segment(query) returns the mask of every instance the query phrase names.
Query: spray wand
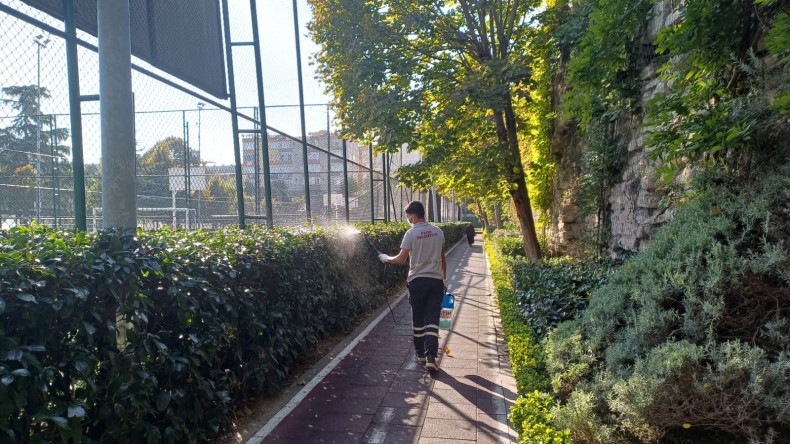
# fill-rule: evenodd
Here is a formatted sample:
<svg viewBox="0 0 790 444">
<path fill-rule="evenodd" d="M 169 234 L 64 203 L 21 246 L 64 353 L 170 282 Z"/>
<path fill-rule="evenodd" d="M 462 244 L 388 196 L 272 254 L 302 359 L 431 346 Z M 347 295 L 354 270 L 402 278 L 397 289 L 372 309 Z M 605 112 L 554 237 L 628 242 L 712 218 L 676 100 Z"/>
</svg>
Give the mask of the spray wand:
<svg viewBox="0 0 790 444">
<path fill-rule="evenodd" d="M 361 232 L 363 236 L 368 242 L 376 252 L 378 254 L 383 254 L 376 246 L 366 232 Z M 389 303 L 388 298 L 385 298 L 385 302 L 386 302 L 391 314 L 394 324 L 399 325 L 394 315 L 393 309 Z M 386 274 L 387 268 L 389 264 L 385 263 L 385 267 L 382 276 L 382 282 L 384 277 Z"/>
<path fill-rule="evenodd" d="M 382 254 L 382 253 L 376 246 L 373 242 L 371 238 L 369 237 L 367 233 L 363 232 L 361 232 L 363 236 L 369 243 L 372 247 L 378 254 Z"/>
</svg>

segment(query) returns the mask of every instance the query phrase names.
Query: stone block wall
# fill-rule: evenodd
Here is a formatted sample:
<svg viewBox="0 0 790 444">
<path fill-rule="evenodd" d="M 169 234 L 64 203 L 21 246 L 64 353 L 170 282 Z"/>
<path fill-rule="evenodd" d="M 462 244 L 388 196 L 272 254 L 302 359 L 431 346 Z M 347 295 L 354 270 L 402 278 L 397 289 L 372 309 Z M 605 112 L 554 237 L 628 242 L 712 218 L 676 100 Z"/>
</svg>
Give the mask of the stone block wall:
<svg viewBox="0 0 790 444">
<path fill-rule="evenodd" d="M 616 123 L 615 134 L 627 147 L 627 156 L 618 181 L 608 192 L 606 199 L 611 232 L 607 233 L 609 240 L 609 249 L 613 258 L 623 257 L 645 249 L 657 230 L 672 218 L 672 209 L 662 208 L 662 188 L 656 173 L 661 164 L 650 157 L 645 145 L 646 135 L 642 126 L 644 115 L 630 115 L 622 115 Z M 581 241 L 592 235 L 596 222 L 595 217 L 577 218 L 578 208 L 575 203 L 578 192 L 581 158 L 583 146 L 575 126 L 572 122 L 556 120 L 551 150 L 556 159 L 557 173 L 553 187 L 554 203 L 552 207 L 552 219 L 549 237 L 549 243 L 553 253 L 577 256 L 583 253 L 585 247 Z M 677 0 L 665 0 L 654 3 L 654 16 L 642 44 L 650 50 L 659 30 L 678 20 L 673 7 Z M 667 86 L 657 78 L 657 66 L 649 65 L 642 70 L 641 77 L 643 82 L 642 103 L 646 103 Z"/>
</svg>

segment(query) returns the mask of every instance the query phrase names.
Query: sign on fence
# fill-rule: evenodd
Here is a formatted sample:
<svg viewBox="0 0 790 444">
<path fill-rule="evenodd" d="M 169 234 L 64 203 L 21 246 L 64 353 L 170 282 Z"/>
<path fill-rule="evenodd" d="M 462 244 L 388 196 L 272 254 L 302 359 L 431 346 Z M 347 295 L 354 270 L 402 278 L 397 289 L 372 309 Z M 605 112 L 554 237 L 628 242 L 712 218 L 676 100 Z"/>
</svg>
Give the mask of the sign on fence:
<svg viewBox="0 0 790 444">
<path fill-rule="evenodd" d="M 201 191 L 205 190 L 207 182 L 205 168 L 203 167 L 189 167 L 189 176 L 185 175 L 185 168 L 168 168 L 169 182 L 169 187 L 170 191 L 183 191 L 187 189 L 187 180 L 189 180 L 189 189 L 192 191 Z"/>
</svg>

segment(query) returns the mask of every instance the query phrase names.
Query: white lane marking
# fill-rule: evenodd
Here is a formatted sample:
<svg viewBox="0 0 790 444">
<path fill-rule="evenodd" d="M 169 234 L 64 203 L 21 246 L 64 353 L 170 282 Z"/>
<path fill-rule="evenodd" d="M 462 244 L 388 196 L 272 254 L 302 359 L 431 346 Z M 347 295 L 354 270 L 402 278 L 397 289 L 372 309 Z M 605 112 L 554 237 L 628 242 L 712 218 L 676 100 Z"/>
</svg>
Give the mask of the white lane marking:
<svg viewBox="0 0 790 444">
<path fill-rule="evenodd" d="M 386 407 L 382 409 L 381 420 L 380 422 L 385 424 L 389 424 L 394 416 L 395 411 L 395 407 Z"/>
<path fill-rule="evenodd" d="M 420 365 L 419 362 L 415 361 L 410 361 L 406 363 L 403 368 L 406 370 L 416 370 L 418 369 Z"/>
<path fill-rule="evenodd" d="M 355 338 L 300 390 L 288 403 L 251 437 L 246 442 L 246 444 L 260 444 L 276 427 L 309 393 L 314 388 L 319 384 L 360 341 L 385 317 L 390 313 L 386 310 L 382 310 L 380 314 Z M 408 294 L 408 290 L 404 290 L 392 305 L 397 305 Z M 462 242 L 459 242 L 445 254 L 452 252 Z"/>
<path fill-rule="evenodd" d="M 385 442 L 386 436 L 386 431 L 379 428 L 375 428 L 377 429 L 374 429 L 369 440 L 368 439 L 368 444 L 382 444 Z"/>
</svg>

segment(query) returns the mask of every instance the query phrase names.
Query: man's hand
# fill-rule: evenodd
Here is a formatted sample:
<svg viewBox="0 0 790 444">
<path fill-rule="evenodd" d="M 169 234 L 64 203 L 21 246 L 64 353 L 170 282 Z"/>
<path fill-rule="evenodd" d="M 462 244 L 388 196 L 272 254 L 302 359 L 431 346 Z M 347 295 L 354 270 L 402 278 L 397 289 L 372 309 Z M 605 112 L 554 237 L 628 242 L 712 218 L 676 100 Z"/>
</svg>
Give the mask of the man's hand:
<svg viewBox="0 0 790 444">
<path fill-rule="evenodd" d="M 383 253 L 380 253 L 378 256 L 379 260 L 383 263 L 387 263 L 388 261 L 389 256 Z"/>
</svg>

